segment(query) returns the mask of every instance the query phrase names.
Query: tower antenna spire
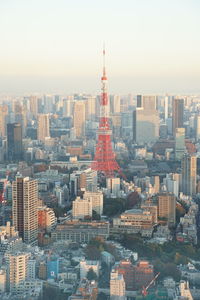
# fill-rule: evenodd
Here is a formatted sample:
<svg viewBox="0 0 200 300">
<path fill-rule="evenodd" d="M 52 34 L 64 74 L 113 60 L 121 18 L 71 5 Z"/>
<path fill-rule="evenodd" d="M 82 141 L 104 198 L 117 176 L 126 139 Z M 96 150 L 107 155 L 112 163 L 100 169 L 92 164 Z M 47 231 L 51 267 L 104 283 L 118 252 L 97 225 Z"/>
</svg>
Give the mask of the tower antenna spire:
<svg viewBox="0 0 200 300">
<path fill-rule="evenodd" d="M 106 72 L 105 61 L 105 41 L 103 44 L 103 75 L 106 76 Z"/>
<path fill-rule="evenodd" d="M 115 172 L 120 173 L 120 168 L 118 164 L 115 159 L 115 154 L 112 148 L 111 135 L 112 137 L 112 131 L 110 127 L 109 116 L 109 100 L 107 90 L 107 80 L 105 64 L 105 42 L 103 45 L 103 74 L 101 78 L 102 86 L 102 92 L 100 100 L 100 116 L 98 134 L 98 141 L 96 146 L 96 150 L 93 163 L 92 161 L 91 169 L 98 171 L 102 173 L 107 177 L 110 178 L 114 177 Z"/>
</svg>

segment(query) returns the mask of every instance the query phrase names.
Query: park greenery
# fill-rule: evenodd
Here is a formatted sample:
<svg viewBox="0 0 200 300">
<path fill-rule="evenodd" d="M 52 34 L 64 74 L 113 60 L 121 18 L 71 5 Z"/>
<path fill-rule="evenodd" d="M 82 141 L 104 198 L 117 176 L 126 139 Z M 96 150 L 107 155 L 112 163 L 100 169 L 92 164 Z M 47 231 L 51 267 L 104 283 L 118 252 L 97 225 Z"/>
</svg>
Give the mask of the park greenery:
<svg viewBox="0 0 200 300">
<path fill-rule="evenodd" d="M 96 280 L 97 280 L 97 276 L 95 272 L 94 273 L 93 268 L 90 268 L 89 271 L 88 271 L 86 276 L 89 281 Z"/>
<path fill-rule="evenodd" d="M 119 257 L 115 247 L 111 243 L 107 242 L 105 242 L 103 238 L 97 237 L 92 239 L 91 239 L 89 243 L 85 249 L 85 254 L 87 259 L 92 260 L 96 260 L 100 259 L 101 253 L 101 252 L 106 251 L 113 255 L 114 256 L 116 260 L 120 258 Z"/>
<path fill-rule="evenodd" d="M 149 244 L 147 240 L 143 240 L 139 235 L 128 234 L 124 234 L 121 242 L 123 246 L 129 249 L 139 253 L 140 257 L 151 261 L 155 268 L 155 271 L 161 273 L 160 278 L 168 276 L 172 276 L 175 280 L 179 280 L 180 276 L 180 273 L 177 268 L 177 265 L 183 264 L 187 264 L 190 260 L 198 260 L 200 256 L 200 250 L 198 246 L 194 246 L 190 244 L 185 244 L 174 241 L 169 241 L 161 245 L 160 244 L 150 243 Z"/>
<path fill-rule="evenodd" d="M 130 193 L 127 198 L 105 198 L 104 201 L 103 213 L 108 216 L 111 217 L 120 214 L 126 210 L 130 209 L 134 207 L 139 204 L 141 200 L 139 195 L 138 193 L 134 191 L 135 192 Z"/>
</svg>

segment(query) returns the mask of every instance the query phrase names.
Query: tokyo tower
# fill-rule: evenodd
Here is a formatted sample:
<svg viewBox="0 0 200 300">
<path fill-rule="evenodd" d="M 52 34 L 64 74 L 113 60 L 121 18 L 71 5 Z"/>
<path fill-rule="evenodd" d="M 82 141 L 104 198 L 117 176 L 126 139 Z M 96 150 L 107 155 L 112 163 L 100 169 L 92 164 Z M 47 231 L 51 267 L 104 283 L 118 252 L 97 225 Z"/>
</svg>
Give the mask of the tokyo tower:
<svg viewBox="0 0 200 300">
<path fill-rule="evenodd" d="M 102 92 L 100 100 L 100 118 L 98 132 L 98 141 L 96 146 L 96 150 L 93 163 L 92 162 L 91 168 L 104 174 L 108 178 L 114 177 L 115 172 L 120 172 L 120 168 L 118 164 L 115 159 L 115 154 L 112 148 L 111 140 L 112 130 L 110 129 L 109 118 L 108 96 L 107 89 L 107 80 L 105 64 L 105 48 L 103 51 L 103 75 L 101 79 L 102 85 Z"/>
</svg>

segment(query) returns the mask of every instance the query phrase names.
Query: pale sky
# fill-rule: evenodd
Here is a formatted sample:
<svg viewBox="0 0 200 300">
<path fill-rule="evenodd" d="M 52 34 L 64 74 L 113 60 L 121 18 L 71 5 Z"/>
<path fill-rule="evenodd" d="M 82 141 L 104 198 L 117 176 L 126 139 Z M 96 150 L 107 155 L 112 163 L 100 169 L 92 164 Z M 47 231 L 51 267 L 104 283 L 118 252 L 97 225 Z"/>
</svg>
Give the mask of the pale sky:
<svg viewBox="0 0 200 300">
<path fill-rule="evenodd" d="M 0 93 L 18 93 L 47 92 L 64 93 L 81 92 L 100 93 L 100 80 L 102 68 L 102 47 L 105 40 L 107 56 L 106 60 L 109 83 L 109 92 L 114 93 L 146 93 L 150 92 L 161 93 L 200 93 L 200 0 L 64 0 L 0 0 Z"/>
</svg>

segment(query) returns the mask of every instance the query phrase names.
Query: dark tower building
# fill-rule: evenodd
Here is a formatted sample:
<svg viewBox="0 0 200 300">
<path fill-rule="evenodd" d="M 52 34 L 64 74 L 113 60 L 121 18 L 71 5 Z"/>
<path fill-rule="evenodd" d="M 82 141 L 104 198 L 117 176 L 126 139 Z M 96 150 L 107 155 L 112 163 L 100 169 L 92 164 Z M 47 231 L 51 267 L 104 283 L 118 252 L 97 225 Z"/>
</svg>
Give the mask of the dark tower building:
<svg viewBox="0 0 200 300">
<path fill-rule="evenodd" d="M 137 95 L 137 107 L 142 107 L 143 106 L 142 99 L 142 95 Z"/>
<path fill-rule="evenodd" d="M 19 175 L 15 179 L 12 184 L 12 198 L 13 204 L 12 208 L 13 220 L 13 224 L 25 243 L 32 244 L 37 244 L 38 230 L 38 217 L 37 213 L 38 195 L 38 184 L 37 180 L 30 179 L 29 177 L 23 177 Z"/>
<path fill-rule="evenodd" d="M 174 99 L 172 105 L 172 128 L 173 136 L 175 137 L 176 132 L 176 128 L 183 128 L 183 122 L 184 104 L 184 99 Z"/>
<path fill-rule="evenodd" d="M 18 161 L 22 160 L 23 156 L 22 139 L 22 128 L 20 124 L 18 123 L 10 123 L 8 124 L 7 125 L 7 157 L 9 161 Z"/>
</svg>

